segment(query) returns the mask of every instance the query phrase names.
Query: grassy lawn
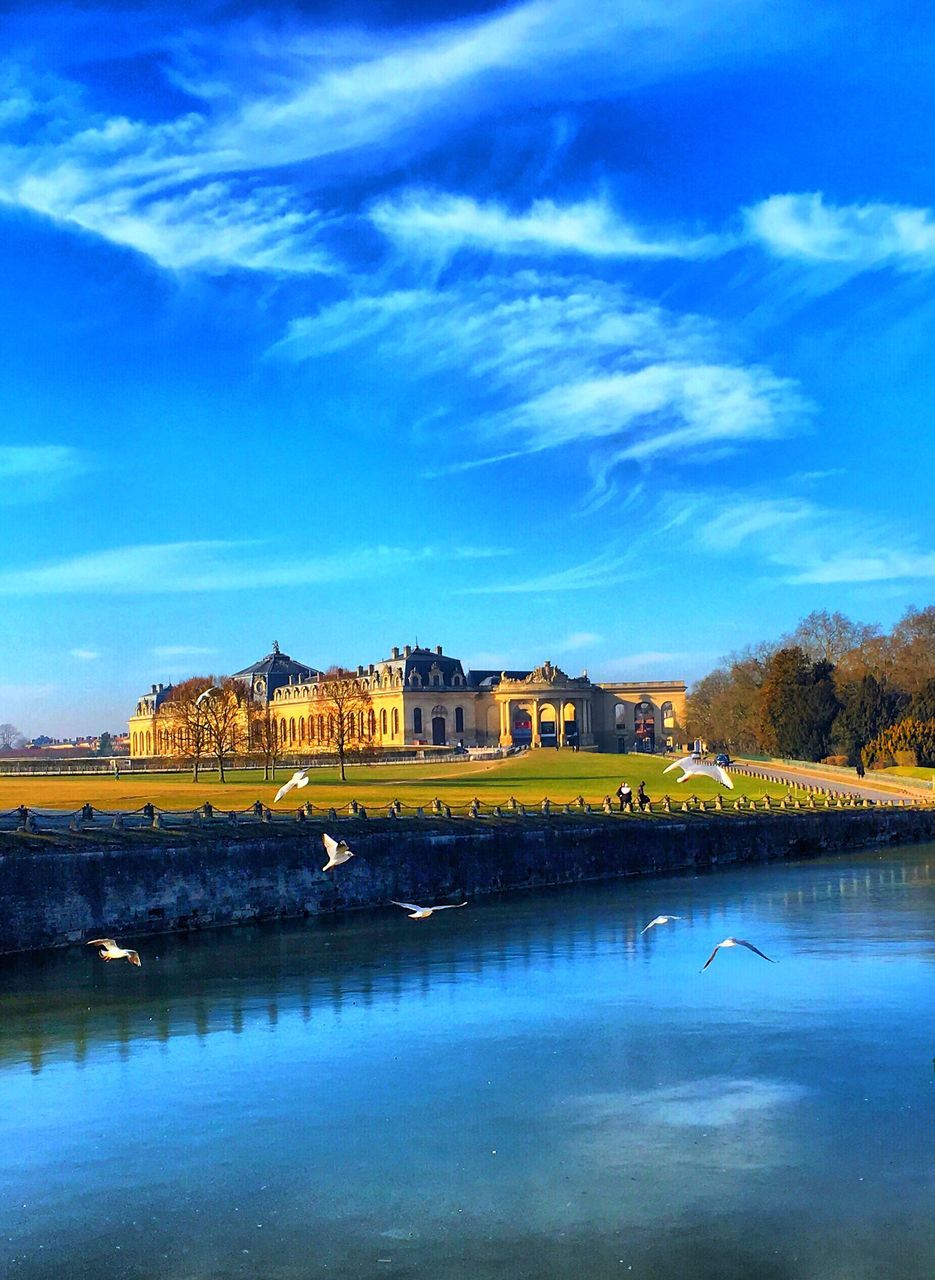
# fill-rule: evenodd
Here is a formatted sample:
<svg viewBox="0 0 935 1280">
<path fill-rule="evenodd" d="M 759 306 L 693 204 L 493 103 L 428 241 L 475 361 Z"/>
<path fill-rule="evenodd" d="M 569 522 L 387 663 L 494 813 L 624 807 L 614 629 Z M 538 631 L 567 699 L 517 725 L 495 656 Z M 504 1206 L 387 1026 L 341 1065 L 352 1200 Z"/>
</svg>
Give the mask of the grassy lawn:
<svg viewBox="0 0 935 1280">
<path fill-rule="evenodd" d="M 316 807 L 341 807 L 354 799 L 376 813 L 395 798 L 408 806 L 426 805 L 436 796 L 453 807 L 465 806 L 475 796 L 490 805 L 507 802 L 512 795 L 526 805 L 538 804 L 544 796 L 561 803 L 572 801 L 580 794 L 591 804 L 597 804 L 626 778 L 635 792 L 642 779 L 651 798 L 660 801 L 666 792 L 674 799 L 690 794 L 711 800 L 720 790 L 724 795 L 783 796 L 791 793 L 787 786 L 734 775 L 735 792 L 729 793 L 712 780 L 694 778 L 679 787 L 675 772 L 662 777 L 668 761 L 661 757 L 583 753 L 543 749 L 503 760 L 446 764 L 367 766 L 350 767 L 347 783 L 341 783 L 334 768 L 311 770 L 309 786 L 289 794 L 276 808 L 287 812 L 308 800 Z M 189 775 L 124 775 L 119 781 L 108 777 L 0 778 L 0 810 L 23 804 L 29 808 L 73 811 L 86 802 L 103 810 L 133 810 L 148 802 L 164 809 L 193 809 L 207 801 L 224 810 L 248 808 L 258 798 L 271 807 L 277 788 L 292 773 L 289 768 L 277 771 L 277 783 L 264 782 L 261 773 L 232 772 L 223 786 L 209 773 L 196 785 Z"/>
<path fill-rule="evenodd" d="M 919 779 L 931 782 L 935 779 L 935 768 L 929 767 L 908 767 L 896 766 L 878 771 L 882 776 L 905 777 Z M 868 778 L 874 775 L 869 773 Z"/>
</svg>

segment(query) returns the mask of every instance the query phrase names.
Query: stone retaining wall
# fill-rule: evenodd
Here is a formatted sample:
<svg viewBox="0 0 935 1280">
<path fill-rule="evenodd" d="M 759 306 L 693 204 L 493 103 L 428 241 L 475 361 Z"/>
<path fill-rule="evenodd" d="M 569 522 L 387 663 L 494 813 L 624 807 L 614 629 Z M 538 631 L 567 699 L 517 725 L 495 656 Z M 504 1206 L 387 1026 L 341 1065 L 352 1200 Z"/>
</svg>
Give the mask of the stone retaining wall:
<svg viewBox="0 0 935 1280">
<path fill-rule="evenodd" d="M 428 903 L 506 890 L 828 853 L 876 845 L 935 841 L 935 809 L 886 809 L 692 816 L 609 822 L 592 817 L 457 822 L 343 821 L 339 830 L 358 856 L 324 875 L 320 823 L 306 822 L 286 830 L 217 832 L 200 838 L 168 832 L 142 832 L 82 847 L 8 837 L 0 854 L 0 954 L 65 945 L 103 934 L 124 937 L 374 906 L 395 898 Z"/>
</svg>

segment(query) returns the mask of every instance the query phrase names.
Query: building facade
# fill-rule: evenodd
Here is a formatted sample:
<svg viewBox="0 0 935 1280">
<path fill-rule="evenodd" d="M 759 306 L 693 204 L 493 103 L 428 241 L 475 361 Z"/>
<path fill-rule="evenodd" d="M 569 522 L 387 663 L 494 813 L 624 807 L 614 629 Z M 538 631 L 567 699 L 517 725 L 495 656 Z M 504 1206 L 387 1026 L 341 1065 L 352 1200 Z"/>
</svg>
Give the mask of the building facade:
<svg viewBox="0 0 935 1280">
<path fill-rule="evenodd" d="M 520 746 L 609 751 L 654 751 L 684 745 L 686 684 L 680 680 L 640 682 L 591 682 L 586 672 L 572 677 L 549 661 L 529 670 L 465 671 L 460 660 L 444 654 L 441 645 L 432 649 L 408 646 L 392 649 L 388 658 L 360 666 L 350 672 L 364 694 L 368 709 L 355 712 L 347 734 L 353 745 L 397 750 L 429 746 L 458 747 Z M 234 675 L 244 684 L 253 703 L 264 703 L 276 724 L 280 748 L 287 754 L 307 754 L 331 751 L 335 735 L 334 714 L 323 673 L 286 655 L 275 644 L 271 653 Z M 171 686 L 155 685 L 139 701 L 130 722 L 131 756 L 172 756 L 180 749 L 163 710 Z"/>
</svg>

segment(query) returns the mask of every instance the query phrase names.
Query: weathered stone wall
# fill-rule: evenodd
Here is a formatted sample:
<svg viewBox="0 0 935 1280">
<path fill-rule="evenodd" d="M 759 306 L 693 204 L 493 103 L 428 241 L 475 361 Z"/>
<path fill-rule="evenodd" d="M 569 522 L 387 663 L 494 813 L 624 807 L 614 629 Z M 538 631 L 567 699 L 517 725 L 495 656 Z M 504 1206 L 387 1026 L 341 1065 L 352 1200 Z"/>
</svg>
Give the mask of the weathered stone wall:
<svg viewBox="0 0 935 1280">
<path fill-rule="evenodd" d="M 427 903 L 512 889 L 799 856 L 894 843 L 935 840 L 935 809 L 881 809 L 652 819 L 562 818 L 467 822 L 342 822 L 341 833 L 358 855 L 332 873 L 322 874 L 321 827 L 312 823 L 262 835 L 232 832 L 197 838 L 154 832 L 87 848 L 10 840 L 0 854 L 0 953 L 64 945 L 105 933 L 122 937 L 372 906 L 394 898 Z"/>
</svg>

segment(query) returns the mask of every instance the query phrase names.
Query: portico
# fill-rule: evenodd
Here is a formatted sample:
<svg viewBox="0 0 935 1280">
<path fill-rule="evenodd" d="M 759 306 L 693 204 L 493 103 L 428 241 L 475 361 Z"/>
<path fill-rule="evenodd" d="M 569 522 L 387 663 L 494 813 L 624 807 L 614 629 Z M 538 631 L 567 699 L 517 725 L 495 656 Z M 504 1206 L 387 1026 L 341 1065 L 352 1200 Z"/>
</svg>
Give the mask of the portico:
<svg viewBox="0 0 935 1280">
<path fill-rule="evenodd" d="M 501 746 L 528 745 L 534 748 L 572 746 L 587 748 L 594 746 L 591 699 L 593 686 L 587 676 L 571 677 L 547 661 L 526 676 L 512 679 L 504 674 L 493 690 L 493 696 L 499 711 L 499 734 Z"/>
</svg>

